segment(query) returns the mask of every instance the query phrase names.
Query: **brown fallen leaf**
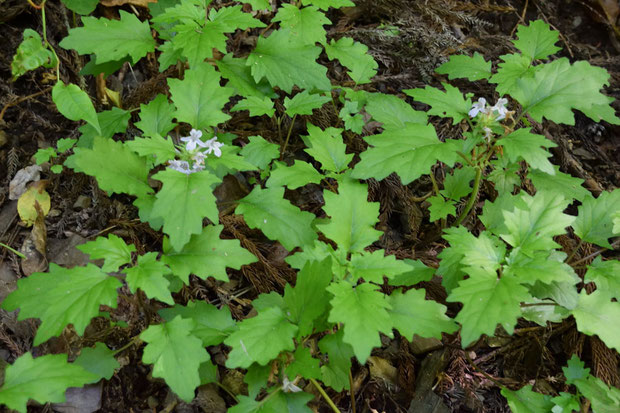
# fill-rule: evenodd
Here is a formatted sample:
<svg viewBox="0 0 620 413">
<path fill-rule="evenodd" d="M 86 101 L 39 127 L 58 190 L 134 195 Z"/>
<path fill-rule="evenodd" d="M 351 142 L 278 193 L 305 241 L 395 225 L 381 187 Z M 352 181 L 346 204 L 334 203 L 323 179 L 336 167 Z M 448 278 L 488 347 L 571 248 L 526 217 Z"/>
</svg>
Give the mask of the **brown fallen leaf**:
<svg viewBox="0 0 620 413">
<path fill-rule="evenodd" d="M 134 5 L 139 7 L 148 8 L 148 3 L 157 3 L 157 0 L 101 0 L 99 3 L 107 7 L 111 7 L 120 6 L 128 4 Z"/>
</svg>

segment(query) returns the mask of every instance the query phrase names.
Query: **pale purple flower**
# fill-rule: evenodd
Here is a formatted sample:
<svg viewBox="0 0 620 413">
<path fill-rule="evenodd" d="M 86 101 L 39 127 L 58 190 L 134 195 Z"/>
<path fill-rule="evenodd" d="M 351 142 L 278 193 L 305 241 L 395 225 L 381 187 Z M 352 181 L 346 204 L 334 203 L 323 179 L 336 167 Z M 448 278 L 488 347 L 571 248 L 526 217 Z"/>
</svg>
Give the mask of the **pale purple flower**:
<svg viewBox="0 0 620 413">
<path fill-rule="evenodd" d="M 181 142 L 186 142 L 186 148 L 189 152 L 195 150 L 197 146 L 204 148 L 208 145 L 200 139 L 202 136 L 202 131 L 193 129 L 190 132 L 190 136 L 180 138 Z"/>
<path fill-rule="evenodd" d="M 171 160 L 167 163 L 169 164 L 169 168 L 189 175 L 193 172 L 190 168 L 189 164 L 187 161 L 175 160 Z"/>
<path fill-rule="evenodd" d="M 482 97 L 478 99 L 478 102 L 474 102 L 471 109 L 468 113 L 470 117 L 474 118 L 475 117 L 480 113 L 488 113 L 488 109 L 486 107 L 486 99 Z"/>
<path fill-rule="evenodd" d="M 204 151 L 208 154 L 211 154 L 213 151 L 213 153 L 216 157 L 220 157 L 222 153 L 220 149 L 220 147 L 224 146 L 224 144 L 220 142 L 217 142 L 217 136 L 214 136 L 214 137 L 206 142 L 205 147 L 208 148 Z"/>
<path fill-rule="evenodd" d="M 283 380 L 282 391 L 286 393 L 293 393 L 300 392 L 303 390 L 302 389 L 289 380 L 287 376 L 285 375 L 284 374 Z"/>
<path fill-rule="evenodd" d="M 491 109 L 492 112 L 497 112 L 498 114 L 497 118 L 495 119 L 499 121 L 505 119 L 506 116 L 508 112 L 508 110 L 506 107 L 508 100 L 505 98 L 500 98 L 497 102 Z"/>
<path fill-rule="evenodd" d="M 204 161 L 207 155 L 203 152 L 197 151 L 192 157 L 193 162 L 194 160 L 194 165 L 204 165 Z"/>
<path fill-rule="evenodd" d="M 491 129 L 487 127 L 483 127 L 484 134 L 484 138 L 488 141 L 490 141 L 492 135 L 492 131 Z"/>
</svg>

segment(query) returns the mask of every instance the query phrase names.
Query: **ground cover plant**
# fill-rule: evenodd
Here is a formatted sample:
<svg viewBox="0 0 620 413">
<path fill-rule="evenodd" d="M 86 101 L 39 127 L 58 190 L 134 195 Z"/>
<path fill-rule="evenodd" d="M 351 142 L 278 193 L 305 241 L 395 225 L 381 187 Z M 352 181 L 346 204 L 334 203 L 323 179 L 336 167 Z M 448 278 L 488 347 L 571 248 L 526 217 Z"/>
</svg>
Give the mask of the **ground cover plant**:
<svg viewBox="0 0 620 413">
<path fill-rule="evenodd" d="M 109 348 L 104 336 L 68 359 L 68 354 L 22 355 L 6 368 L 0 403 L 24 413 L 28 401 L 63 402 L 66 389 L 109 379 L 120 366 L 118 359 L 127 349 L 141 349 L 141 361 L 183 401 L 192 402 L 199 386 L 217 382 L 231 397 L 229 412 L 311 411 L 312 387 L 332 411 L 341 411 L 325 390 L 352 391 L 352 364 L 365 365 L 384 337 L 458 337 L 464 350 L 486 337 L 512 335 L 519 318 L 544 326 L 573 317 L 578 333 L 599 338 L 609 349 L 620 350 L 620 332 L 611 326 L 620 316 L 620 262 L 602 255 L 620 234 L 620 190 L 606 191 L 595 197 L 580 182 L 549 162 L 552 141 L 535 132 L 535 123 L 575 124 L 575 110 L 596 122 L 620 124 L 608 96 L 602 93 L 610 75 L 589 62 L 557 58 L 559 34 L 539 19 L 517 27 L 513 52 L 490 61 L 479 55 L 454 55 L 437 69 L 442 85 L 402 90 L 405 97 L 365 90 L 379 67 L 365 45 L 349 37 L 326 39 L 329 12 L 355 4 L 348 0 L 284 2 L 274 9 L 268 0 L 215 4 L 205 0 L 168 1 L 151 4 L 148 21 L 121 9 L 118 19 L 84 16 L 59 46 L 90 58 L 82 73 L 103 77 L 155 55 L 169 90 L 134 108 L 113 107 L 98 113 L 86 91 L 62 78 L 57 55 L 45 36 L 28 30 L 11 64 L 15 79 L 40 66 L 54 69 L 53 102 L 67 119 L 83 122 L 78 139 L 66 139 L 35 154 L 36 163 L 52 162 L 50 174 L 62 174 L 64 168 L 93 177 L 102 191 L 131 199 L 141 221 L 163 234 L 159 250 L 143 251 L 115 234 L 102 235 L 78 247 L 93 262 L 69 268 L 50 263 L 49 270 L 24 277 L 2 304 L 3 310 L 19 310 L 19 319 L 40 319 L 33 345 L 38 346 L 70 329 L 82 338 L 93 319 L 107 320 L 109 330 L 125 330 L 129 338 L 119 347 Z M 297 277 L 278 291 L 260 294 L 251 302 L 252 316 L 233 317 L 228 307 L 182 297 L 192 278 L 229 282 L 228 269 L 238 270 L 260 259 L 241 239 L 223 237 L 225 215 L 233 213 L 249 227 L 282 246 Z M 423 197 L 442 248 L 437 269 L 417 259 L 395 257 L 376 245 L 385 234 L 379 228 L 381 203 L 369 201 L 369 183 L 393 177 L 405 185 L 427 180 L 430 190 Z M 497 383 L 513 412 L 617 411 L 620 407 L 620 390 L 595 377 L 576 355 L 563 368 L 565 389 L 552 395 L 530 385 L 516 389 Z M 252 122 L 268 119 L 277 129 L 271 141 L 262 136 L 238 136 L 222 126 L 240 111 Z M 248 392 L 239 395 L 220 383 L 214 356 L 206 349 L 225 344 L 225 368 L 243 370 Z M 51 207 L 40 186 L 22 194 L 20 216 L 36 229 Z M 247 181 L 245 193 L 233 200 L 218 203 L 217 190 L 230 175 Z M 312 188 L 321 202 L 312 212 L 292 202 L 294 192 Z M 319 57 L 339 63 L 349 79 L 341 84 L 332 84 Z M 242 55 L 227 51 L 238 32 L 254 33 L 255 40 Z M 493 84 L 496 93 L 482 97 L 459 90 L 464 81 Z M 124 321 L 118 304 L 124 301 L 140 307 L 143 317 L 131 323 Z M 444 302 L 428 299 L 425 285 L 436 277 L 447 294 Z M 79 14 L 91 14 L 97 2 L 66 2 L 66 6 Z M 436 122 L 452 123 L 454 135 L 439 137 Z M 333 123 L 312 122 L 315 110 L 328 111 Z M 586 244 L 598 247 L 586 261 L 578 254 Z M 559 237 L 573 237 L 578 241 L 566 249 Z M 355 411 L 355 397 L 340 403 Z M 491 188 L 492 197 L 480 197 L 482 187 Z M 447 303 L 458 305 L 449 313 Z"/>
</svg>

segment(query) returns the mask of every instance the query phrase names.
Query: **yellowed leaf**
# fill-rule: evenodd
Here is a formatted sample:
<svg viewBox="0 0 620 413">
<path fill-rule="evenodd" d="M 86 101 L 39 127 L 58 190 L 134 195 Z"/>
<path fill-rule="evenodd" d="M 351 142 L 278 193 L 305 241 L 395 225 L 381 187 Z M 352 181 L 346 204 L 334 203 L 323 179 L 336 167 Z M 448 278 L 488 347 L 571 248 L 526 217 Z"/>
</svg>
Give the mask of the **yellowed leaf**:
<svg viewBox="0 0 620 413">
<path fill-rule="evenodd" d="M 17 207 L 20 218 L 27 226 L 32 226 L 36 220 L 40 213 L 45 217 L 49 211 L 51 203 L 49 194 L 44 190 L 47 183 L 47 180 L 41 180 L 33 183 L 19 198 Z"/>
</svg>

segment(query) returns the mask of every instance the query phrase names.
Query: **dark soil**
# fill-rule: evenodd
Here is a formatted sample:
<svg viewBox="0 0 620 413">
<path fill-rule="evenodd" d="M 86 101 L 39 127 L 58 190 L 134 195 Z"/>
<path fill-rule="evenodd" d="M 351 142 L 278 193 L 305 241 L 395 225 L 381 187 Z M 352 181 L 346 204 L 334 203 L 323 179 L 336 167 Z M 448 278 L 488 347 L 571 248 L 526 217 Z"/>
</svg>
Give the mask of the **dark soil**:
<svg viewBox="0 0 620 413">
<path fill-rule="evenodd" d="M 516 26 L 521 22 L 541 18 L 561 32 L 562 55 L 606 68 L 612 76 L 606 94 L 620 99 L 620 43 L 616 29 L 617 2 L 606 2 L 608 18 L 598 1 L 548 0 L 544 1 L 494 0 L 356 0 L 357 8 L 330 13 L 332 37 L 344 33 L 368 45 L 381 68 L 369 89 L 398 94 L 402 89 L 440 83 L 433 70 L 451 54 L 479 52 L 496 62 L 499 55 L 510 52 Z M 513 335 L 484 340 L 463 351 L 457 336 L 445 336 L 440 349 L 415 355 L 405 338 L 384 339 L 384 346 L 373 353 L 377 359 L 366 366 L 354 365 L 357 412 L 406 412 L 414 399 L 419 401 L 434 391 L 446 410 L 415 409 L 411 411 L 509 412 L 496 383 L 516 389 L 532 383 L 538 391 L 549 394 L 565 390 L 556 380 L 570 355 L 576 353 L 593 367 L 593 373 L 611 385 L 619 386 L 618 354 L 606 347 L 600 340 L 578 334 L 573 320 L 543 328 L 522 320 Z M 54 145 L 59 138 L 78 137 L 78 125 L 59 114 L 52 103 L 50 90 L 55 78 L 42 68 L 11 82 L 10 63 L 26 27 L 42 32 L 40 13 L 13 0 L 0 0 L 0 219 L 0 242 L 24 252 L 31 231 L 19 225 L 14 202 L 8 199 L 8 183 L 18 170 L 33 164 L 32 155 L 40 148 Z M 48 261 L 74 265 L 83 263 L 84 257 L 70 252 L 75 244 L 103 233 L 114 233 L 136 244 L 139 252 L 159 250 L 162 237 L 139 222 L 130 198 L 105 195 L 91 178 L 65 171 L 59 176 L 44 172 L 43 177 L 48 179 L 53 211 L 46 220 L 48 257 L 32 255 L 26 263 L 6 249 L 0 249 L 0 301 L 14 286 L 15 279 L 45 269 Z M 226 284 L 194 278 L 177 296 L 179 302 L 196 299 L 228 304 L 234 316 L 241 319 L 251 311 L 250 301 L 262 292 L 282 291 L 285 284 L 294 279 L 294 271 L 284 263 L 281 247 L 267 241 L 232 214 L 222 218 L 226 235 L 237 239 L 260 258 L 260 262 L 229 274 L 232 281 Z M 575 128 L 548 123 L 533 127 L 557 143 L 552 160 L 562 171 L 585 180 L 587 188 L 595 194 L 620 186 L 620 127 L 596 123 L 578 113 Z M 387 231 L 381 246 L 400 257 L 416 256 L 431 265 L 437 264 L 436 228 L 429 223 L 427 205 L 405 201 L 426 194 L 431 183 L 421 180 L 406 187 L 391 177 L 381 182 L 370 181 L 371 196 L 381 203 L 381 227 Z M 218 388 L 203 390 L 191 406 L 177 401 L 162 381 L 150 377 L 150 367 L 140 364 L 141 350 L 131 346 L 121 357 L 122 369 L 102 385 L 101 412 L 202 411 L 221 412 L 221 403 L 232 404 L 230 396 Z M 95 319 L 82 338 L 70 332 L 33 350 L 34 321 L 15 322 L 15 315 L 0 310 L 0 361 L 11 362 L 28 350 L 36 354 L 68 352 L 73 358 L 81 347 L 102 340 L 112 348 L 119 348 L 148 324 L 149 314 L 133 302 L 122 301 L 112 315 L 134 327 L 135 331 L 117 328 L 107 332 L 105 320 Z M 131 109 L 166 91 L 164 77 L 158 74 L 153 59 L 144 59 L 130 72 L 125 68 L 107 83 L 124 95 L 124 109 Z M 56 47 L 61 60 L 62 78 L 87 88 L 100 110 L 105 109 L 95 91 L 95 79 L 77 74 L 85 62 L 72 52 Z M 47 2 L 48 36 L 54 47 L 66 35 L 74 17 L 57 1 Z M 254 124 L 237 115 L 224 128 L 242 137 L 259 134 L 270 140 L 274 125 Z M 220 369 L 221 382 L 231 390 L 239 386 L 240 374 L 223 368 L 225 346 L 209 349 Z M 290 200 L 309 211 L 320 210 L 322 200 L 311 190 L 290 192 Z M 461 90 L 492 98 L 493 88 L 484 82 L 459 84 Z M 230 199 L 238 199 L 244 188 L 236 179 L 227 179 L 223 190 Z M 435 280 L 425 285 L 430 296 L 442 302 L 446 293 Z M 344 412 L 351 408 L 349 394 L 329 394 Z M 328 125 L 334 121 L 330 113 L 314 115 L 313 122 Z M 329 67 L 329 74 L 336 83 L 345 76 L 338 67 Z M 99 6 L 95 14 L 112 17 L 117 9 Z M 397 370 L 393 382 L 387 379 L 383 362 Z M 398 36 L 386 36 L 380 25 L 395 26 Z M 451 124 L 437 123 L 439 134 L 450 135 Z M 290 156 L 303 146 L 293 133 Z M 55 406 L 32 407 L 32 411 L 57 411 Z M 316 411 L 331 411 L 317 398 Z M 352 140 L 350 150 L 362 151 L 361 143 Z M 572 239 L 559 240 L 570 248 Z M 300 133 L 305 120 L 298 119 Z M 459 307 L 448 306 L 453 315 Z"/>
</svg>

